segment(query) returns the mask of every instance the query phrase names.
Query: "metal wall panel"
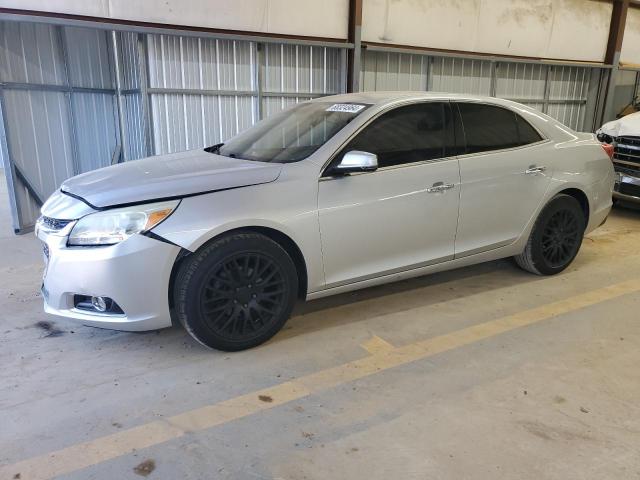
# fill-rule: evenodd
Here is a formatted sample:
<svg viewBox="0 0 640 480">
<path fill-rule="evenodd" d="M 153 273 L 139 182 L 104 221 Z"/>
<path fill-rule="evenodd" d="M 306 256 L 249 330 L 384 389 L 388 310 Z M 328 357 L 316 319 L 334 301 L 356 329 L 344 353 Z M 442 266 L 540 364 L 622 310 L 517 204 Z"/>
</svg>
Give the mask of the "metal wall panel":
<svg viewBox="0 0 640 480">
<path fill-rule="evenodd" d="M 50 25 L 29 23 L 5 22 L 0 22 L 0 81 L 8 82 L 57 85 L 65 85 L 67 81 L 59 35 L 56 27 Z"/>
<path fill-rule="evenodd" d="M 73 147 L 71 143 L 71 126 L 69 122 L 69 106 L 65 93 L 16 90 L 5 90 L 3 94 L 3 102 L 7 140 L 11 159 L 29 181 L 41 198 L 45 198 L 58 188 L 60 183 L 74 174 Z M 24 222 L 34 218 L 23 217 Z"/>
<path fill-rule="evenodd" d="M 114 95 L 110 94 L 82 93 L 72 93 L 71 102 L 73 111 L 75 142 L 77 154 L 77 173 L 82 173 L 110 165 L 116 145 L 119 141 L 117 128 L 118 122 Z"/>
<path fill-rule="evenodd" d="M 582 129 L 592 119 L 585 119 L 586 106 L 590 80 L 593 68 L 581 67 L 568 67 L 530 63 L 468 59 L 456 57 L 431 57 L 427 55 L 371 50 L 365 50 L 362 59 L 361 84 L 363 90 L 423 90 L 493 96 L 514 100 L 545 112 L 574 129 Z"/>
<path fill-rule="evenodd" d="M 340 57 L 340 50 L 331 48 L 284 44 L 264 44 L 264 92 L 332 94 L 343 92 L 341 77 L 342 73 Z"/>
<path fill-rule="evenodd" d="M 106 32 L 87 28 L 66 27 L 62 30 L 66 52 L 70 79 L 70 84 L 75 87 L 114 89 L 114 74 L 112 70 L 112 53 Z"/>
<path fill-rule="evenodd" d="M 144 119 L 144 114 L 142 102 L 142 96 L 139 92 L 131 94 L 123 95 L 123 107 L 125 143 L 125 158 L 129 160 L 142 158 L 147 156 L 146 145 Z"/>
<path fill-rule="evenodd" d="M 0 81 L 4 82 L 0 87 L 8 154 L 7 165 L 14 192 L 14 229 L 23 230 L 33 225 L 39 213 L 39 203 L 45 199 L 66 179 L 78 173 L 110 164 L 117 139 L 117 127 L 113 88 L 114 80 L 107 31 L 29 23 L 0 22 Z M 73 88 L 82 88 L 80 93 Z"/>
<path fill-rule="evenodd" d="M 255 50 L 255 44 L 251 42 L 223 40 L 163 35 L 148 35 L 149 87 L 154 88 L 228 90 L 248 91 L 255 90 L 255 78 L 253 74 Z"/>
<path fill-rule="evenodd" d="M 585 109 L 589 87 L 590 75 L 587 68 L 579 67 L 554 66 L 550 67 L 549 78 L 549 100 L 555 102 L 549 104 L 547 113 L 570 127 L 578 130 L 583 128 Z"/>
<path fill-rule="evenodd" d="M 262 101 L 262 113 L 265 117 L 282 110 L 293 104 L 318 96 L 341 93 L 345 91 L 344 80 L 344 61 L 342 53 L 339 49 L 324 47 L 282 44 L 264 44 L 261 67 L 263 74 L 263 91 L 266 95 Z"/>
<path fill-rule="evenodd" d="M 361 89 L 365 91 L 405 90 L 416 91 L 427 91 L 428 69 L 430 58 L 424 55 L 410 54 L 401 54 L 389 52 L 364 51 L 362 57 L 362 70 L 360 80 Z"/>
<path fill-rule="evenodd" d="M 537 64 L 515 63 L 499 62 L 496 66 L 496 85 L 495 94 L 497 97 L 515 100 L 524 103 L 530 104 L 536 101 L 543 102 L 545 97 L 547 66 Z"/>
<path fill-rule="evenodd" d="M 224 141 L 257 121 L 257 90 L 255 70 L 256 46 L 251 42 L 210 39 L 162 35 L 149 35 L 147 39 L 148 45 L 149 85 L 152 93 L 151 98 L 152 123 L 154 150 L 157 154 L 197 148 Z M 196 94 L 193 90 L 204 90 L 203 94 Z M 227 94 L 236 91 L 238 95 Z"/>
<path fill-rule="evenodd" d="M 492 74 L 491 63 L 489 61 L 439 57 L 432 59 L 430 71 L 429 90 L 444 92 L 483 95 L 491 95 L 491 78 Z"/>
<path fill-rule="evenodd" d="M 118 46 L 118 56 L 120 64 L 120 76 L 121 88 L 124 90 L 132 90 L 140 88 L 140 80 L 139 73 L 140 65 L 138 48 L 139 34 L 134 32 L 118 32 L 116 35 Z"/>
</svg>

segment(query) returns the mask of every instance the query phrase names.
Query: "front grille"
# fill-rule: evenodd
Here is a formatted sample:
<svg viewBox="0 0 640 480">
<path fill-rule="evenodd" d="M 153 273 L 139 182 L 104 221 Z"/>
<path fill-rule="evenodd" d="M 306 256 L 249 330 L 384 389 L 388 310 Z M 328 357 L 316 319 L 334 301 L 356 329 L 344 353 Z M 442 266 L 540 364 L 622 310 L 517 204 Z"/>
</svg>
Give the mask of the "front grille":
<svg viewBox="0 0 640 480">
<path fill-rule="evenodd" d="M 67 226 L 73 220 L 68 220 L 56 219 L 49 217 L 43 215 L 42 220 L 43 225 L 47 227 L 49 230 L 53 230 L 55 231 L 60 230 Z"/>
<path fill-rule="evenodd" d="M 640 197 L 640 186 L 632 184 L 626 183 L 620 183 L 615 190 L 622 194 L 636 197 Z"/>
<path fill-rule="evenodd" d="M 636 173 L 640 173 L 640 137 L 636 136 L 623 136 L 615 138 L 614 149 L 613 162 L 620 166 L 621 166 Z"/>
</svg>

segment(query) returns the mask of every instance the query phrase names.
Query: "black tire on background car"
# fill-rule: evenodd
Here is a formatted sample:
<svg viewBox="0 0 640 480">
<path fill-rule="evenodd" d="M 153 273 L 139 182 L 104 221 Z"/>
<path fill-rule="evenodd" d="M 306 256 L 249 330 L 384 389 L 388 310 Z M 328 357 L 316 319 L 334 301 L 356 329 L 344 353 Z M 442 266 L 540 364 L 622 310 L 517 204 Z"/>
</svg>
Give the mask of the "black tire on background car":
<svg viewBox="0 0 640 480">
<path fill-rule="evenodd" d="M 533 228 L 523 253 L 514 257 L 517 264 L 524 270 L 540 275 L 551 275 L 561 272 L 571 264 L 578 252 L 583 239 L 584 231 L 586 227 L 584 213 L 579 203 L 574 197 L 564 194 L 557 194 L 542 210 Z"/>
<path fill-rule="evenodd" d="M 176 316 L 188 332 L 203 345 L 225 351 L 236 351 L 250 348 L 265 342 L 280 330 L 290 316 L 298 295 L 298 280 L 295 265 L 285 250 L 277 243 L 262 234 L 248 232 L 229 234 L 211 242 L 186 258 L 179 268 L 174 285 L 174 300 Z"/>
</svg>

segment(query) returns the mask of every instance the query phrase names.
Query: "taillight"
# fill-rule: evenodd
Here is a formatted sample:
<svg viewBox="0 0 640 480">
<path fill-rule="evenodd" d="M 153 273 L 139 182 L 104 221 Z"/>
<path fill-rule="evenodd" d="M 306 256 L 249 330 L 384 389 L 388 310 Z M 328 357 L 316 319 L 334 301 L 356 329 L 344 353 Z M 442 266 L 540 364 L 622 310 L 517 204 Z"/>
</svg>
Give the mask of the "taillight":
<svg viewBox="0 0 640 480">
<path fill-rule="evenodd" d="M 601 144 L 602 147 L 612 161 L 613 158 L 614 152 L 614 146 L 610 144 Z"/>
</svg>

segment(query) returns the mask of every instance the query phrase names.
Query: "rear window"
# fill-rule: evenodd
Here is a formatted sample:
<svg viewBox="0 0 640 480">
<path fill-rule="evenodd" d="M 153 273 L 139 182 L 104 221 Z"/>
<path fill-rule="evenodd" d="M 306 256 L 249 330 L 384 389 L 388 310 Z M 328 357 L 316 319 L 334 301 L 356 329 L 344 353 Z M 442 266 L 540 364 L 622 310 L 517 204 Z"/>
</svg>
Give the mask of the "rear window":
<svg viewBox="0 0 640 480">
<path fill-rule="evenodd" d="M 465 153 L 474 153 L 512 148 L 537 142 L 542 139 L 535 129 L 525 120 L 513 111 L 497 106 L 472 103 L 459 103 L 458 106 L 462 120 L 466 145 Z"/>
</svg>

